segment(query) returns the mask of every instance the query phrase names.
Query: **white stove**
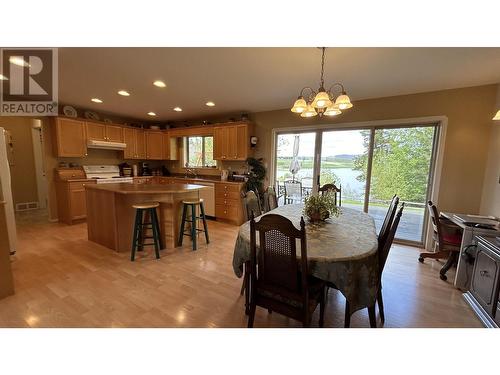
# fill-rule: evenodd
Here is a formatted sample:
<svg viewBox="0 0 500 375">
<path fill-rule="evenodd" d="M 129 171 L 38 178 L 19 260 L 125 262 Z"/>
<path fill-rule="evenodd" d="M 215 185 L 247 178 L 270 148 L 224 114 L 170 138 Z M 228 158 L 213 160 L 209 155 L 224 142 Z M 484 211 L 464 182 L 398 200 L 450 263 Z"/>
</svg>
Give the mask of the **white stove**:
<svg viewBox="0 0 500 375">
<path fill-rule="evenodd" d="M 97 184 L 106 183 L 132 183 L 134 178 L 130 177 L 124 177 L 120 176 L 120 171 L 118 166 L 112 165 L 94 165 L 92 166 L 83 166 L 83 169 L 88 179 L 95 179 Z"/>
</svg>

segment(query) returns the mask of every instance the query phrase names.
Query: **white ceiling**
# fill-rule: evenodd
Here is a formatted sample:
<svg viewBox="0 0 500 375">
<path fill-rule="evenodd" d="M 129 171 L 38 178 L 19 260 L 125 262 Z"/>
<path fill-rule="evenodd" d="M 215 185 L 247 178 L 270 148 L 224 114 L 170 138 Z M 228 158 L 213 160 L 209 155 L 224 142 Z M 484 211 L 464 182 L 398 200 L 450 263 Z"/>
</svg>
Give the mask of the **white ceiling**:
<svg viewBox="0 0 500 375">
<path fill-rule="evenodd" d="M 145 120 L 182 120 L 233 112 L 255 112 L 289 108 L 303 86 L 311 86 L 316 89 L 319 81 L 321 51 L 316 48 L 59 48 L 59 101 L 80 107 Z M 365 99 L 495 83 L 500 82 L 500 48 L 327 48 L 324 79 L 327 85 L 342 81 L 353 101 Z M 164 90 L 151 85 L 156 79 L 164 80 L 168 86 Z M 129 90 L 131 97 L 123 97 L 116 94 L 119 89 Z M 104 100 L 101 105 L 90 101 L 93 96 Z M 204 105 L 208 101 L 214 101 L 217 106 L 210 108 Z M 180 106 L 184 112 L 173 112 L 174 106 Z M 158 114 L 155 118 L 146 115 L 150 110 Z"/>
</svg>

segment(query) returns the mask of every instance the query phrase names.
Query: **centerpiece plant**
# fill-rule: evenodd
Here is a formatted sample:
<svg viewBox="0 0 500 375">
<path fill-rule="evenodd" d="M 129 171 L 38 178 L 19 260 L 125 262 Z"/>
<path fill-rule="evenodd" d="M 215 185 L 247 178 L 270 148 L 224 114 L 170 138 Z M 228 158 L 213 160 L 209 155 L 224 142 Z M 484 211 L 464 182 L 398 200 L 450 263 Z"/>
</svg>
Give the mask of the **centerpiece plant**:
<svg viewBox="0 0 500 375">
<path fill-rule="evenodd" d="M 308 217 L 310 222 L 316 223 L 322 221 L 323 221 L 332 216 L 338 217 L 341 213 L 340 207 L 336 206 L 335 201 L 335 197 L 333 192 L 329 192 L 322 195 L 311 195 L 305 198 L 303 213 Z"/>
</svg>

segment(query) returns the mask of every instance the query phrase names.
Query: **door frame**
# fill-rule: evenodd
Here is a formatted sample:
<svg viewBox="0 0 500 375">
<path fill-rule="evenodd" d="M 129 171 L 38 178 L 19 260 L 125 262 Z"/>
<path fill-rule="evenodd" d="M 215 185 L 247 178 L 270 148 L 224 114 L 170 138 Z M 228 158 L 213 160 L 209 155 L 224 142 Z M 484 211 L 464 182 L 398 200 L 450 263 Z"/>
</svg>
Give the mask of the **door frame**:
<svg viewBox="0 0 500 375">
<path fill-rule="evenodd" d="M 367 129 L 374 130 L 378 128 L 395 128 L 421 124 L 435 124 L 438 132 L 437 143 L 435 146 L 433 160 L 431 160 L 431 170 L 433 162 L 434 168 L 432 171 L 432 182 L 429 188 L 429 199 L 438 204 L 438 199 L 440 188 L 446 135 L 448 123 L 448 117 L 444 116 L 433 116 L 383 120 L 337 123 L 333 123 L 287 127 L 278 127 L 272 129 L 271 155 L 270 166 L 270 183 L 274 184 L 276 177 L 276 162 L 277 138 L 279 134 L 288 133 L 305 133 L 329 130 L 340 130 Z M 429 220 L 424 226 L 426 227 L 426 234 L 423 243 L 424 247 L 428 250 L 432 248 L 432 239 Z M 321 141 L 321 132 L 316 134 L 314 167 L 318 170 L 320 159 L 320 151 L 321 147 L 318 141 L 318 134 Z M 369 196 L 365 193 L 365 210 Z M 399 241 L 402 243 L 412 244 L 408 241 Z M 371 175 L 371 162 L 369 164 L 370 173 Z M 313 184 L 315 183 L 315 179 L 313 179 Z"/>
</svg>

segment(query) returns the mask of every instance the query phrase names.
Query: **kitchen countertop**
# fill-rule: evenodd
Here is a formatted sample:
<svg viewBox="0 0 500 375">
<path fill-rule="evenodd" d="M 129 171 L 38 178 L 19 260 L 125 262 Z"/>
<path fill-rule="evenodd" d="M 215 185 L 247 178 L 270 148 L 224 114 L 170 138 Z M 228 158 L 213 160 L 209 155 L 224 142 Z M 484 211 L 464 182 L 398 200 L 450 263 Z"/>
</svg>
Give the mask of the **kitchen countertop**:
<svg viewBox="0 0 500 375">
<path fill-rule="evenodd" d="M 199 190 L 207 187 L 193 184 L 170 184 L 166 185 L 156 184 L 142 184 L 120 183 L 107 183 L 105 184 L 97 184 L 85 185 L 86 189 L 91 189 L 108 191 L 120 194 L 173 194 Z"/>
<path fill-rule="evenodd" d="M 138 176 L 132 177 L 135 179 L 159 177 L 162 178 L 179 179 L 184 180 L 195 181 L 199 180 L 200 182 L 202 181 L 218 183 L 238 184 L 243 184 L 246 182 L 242 181 L 235 181 L 231 180 L 223 181 L 221 180 L 220 176 L 207 176 L 209 175 L 194 177 L 187 177 L 187 178 L 183 175 L 173 175 L 169 176 Z"/>
</svg>

